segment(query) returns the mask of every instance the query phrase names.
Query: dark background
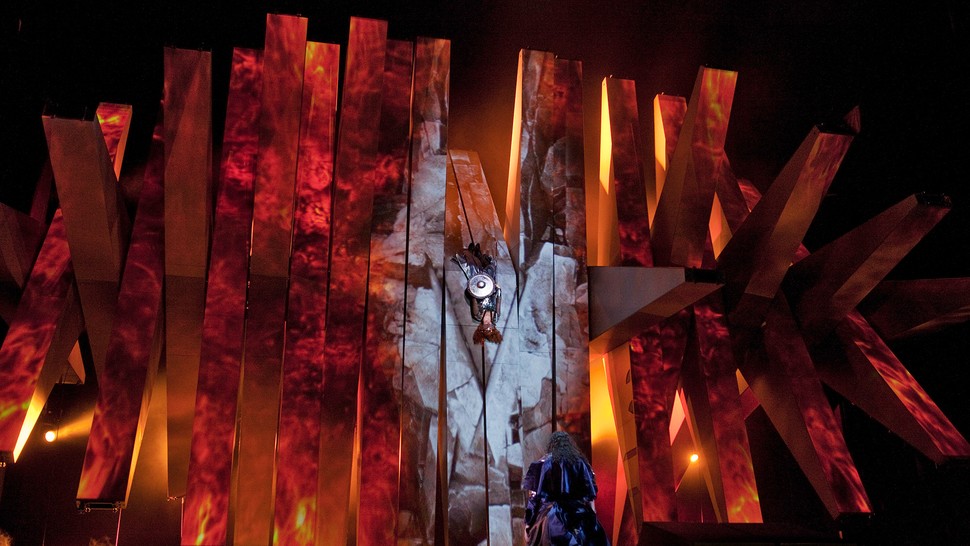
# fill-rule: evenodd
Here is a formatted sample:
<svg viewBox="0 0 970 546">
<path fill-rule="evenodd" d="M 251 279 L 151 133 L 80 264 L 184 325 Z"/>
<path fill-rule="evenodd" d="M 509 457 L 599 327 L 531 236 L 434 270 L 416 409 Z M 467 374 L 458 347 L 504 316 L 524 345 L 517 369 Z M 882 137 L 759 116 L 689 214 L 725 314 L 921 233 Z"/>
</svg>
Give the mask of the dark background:
<svg viewBox="0 0 970 546">
<path fill-rule="evenodd" d="M 220 141 L 232 46 L 262 47 L 266 13 L 300 14 L 309 18 L 309 39 L 345 44 L 351 15 L 387 19 L 390 38 L 441 37 L 452 40 L 450 147 L 479 151 L 501 216 L 503 216 L 518 51 L 523 48 L 546 50 L 583 62 L 588 176 L 595 178 L 598 160 L 600 83 L 606 75 L 636 80 L 645 148 L 652 150 L 652 98 L 658 93 L 689 96 L 700 65 L 739 71 L 726 148 L 736 173 L 765 190 L 813 125 L 837 120 L 858 104 L 863 129 L 855 140 L 804 242 L 811 251 L 917 191 L 944 193 L 953 197 L 953 210 L 889 275 L 896 279 L 970 276 L 970 190 L 965 166 L 970 143 L 966 127 L 970 119 L 967 80 L 968 6 L 956 0 L 763 2 L 510 0 L 471 2 L 189 2 L 117 3 L 7 2 L 0 9 L 0 201 L 26 212 L 46 152 L 40 116 L 44 110 L 92 114 L 99 101 L 133 104 L 134 114 L 123 176 L 131 176 L 145 156 L 162 92 L 162 46 L 210 49 L 213 53 L 214 142 Z M 846 436 L 875 509 L 874 516 L 837 523 L 851 536 L 872 544 L 958 544 L 970 541 L 970 473 L 962 462 L 937 467 L 852 406 L 832 395 L 843 411 Z M 965 323 L 936 334 L 891 343 L 892 348 L 961 432 L 970 435 L 970 411 L 966 406 L 970 328 Z M 775 433 L 757 413 L 752 420 L 752 441 L 766 519 L 828 525 L 826 515 Z M 0 527 L 11 528 L 9 490 L 1 503 Z M 8 490 L 16 480 L 13 469 L 7 469 Z"/>
</svg>

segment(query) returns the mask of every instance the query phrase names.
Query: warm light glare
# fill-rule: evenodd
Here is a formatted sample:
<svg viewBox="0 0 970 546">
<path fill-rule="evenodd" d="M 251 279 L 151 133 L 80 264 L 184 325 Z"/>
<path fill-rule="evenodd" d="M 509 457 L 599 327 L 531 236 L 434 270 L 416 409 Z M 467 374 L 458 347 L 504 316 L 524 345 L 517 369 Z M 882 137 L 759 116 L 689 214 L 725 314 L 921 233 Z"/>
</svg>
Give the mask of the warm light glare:
<svg viewBox="0 0 970 546">
<path fill-rule="evenodd" d="M 694 453 L 690 455 L 690 462 L 692 463 L 696 463 L 699 459 L 699 455 L 695 453 Z"/>
<path fill-rule="evenodd" d="M 57 434 L 55 430 L 51 429 L 52 430 L 47 430 L 44 435 L 44 439 L 49 443 L 54 442 L 57 438 Z"/>
</svg>

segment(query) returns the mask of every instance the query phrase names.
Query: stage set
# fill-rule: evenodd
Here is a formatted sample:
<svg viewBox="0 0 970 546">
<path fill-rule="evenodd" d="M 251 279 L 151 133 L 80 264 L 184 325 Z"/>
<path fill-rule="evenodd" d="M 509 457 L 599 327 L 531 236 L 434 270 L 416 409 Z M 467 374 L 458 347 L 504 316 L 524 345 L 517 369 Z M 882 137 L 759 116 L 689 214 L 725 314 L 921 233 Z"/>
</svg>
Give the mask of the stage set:
<svg viewBox="0 0 970 546">
<path fill-rule="evenodd" d="M 506 181 L 488 180 L 478 149 L 450 146 L 452 45 L 462 37 L 390 39 L 388 20 L 351 16 L 346 35 L 315 36 L 307 16 L 270 13 L 262 48 L 233 48 L 228 78 L 213 73 L 213 50 L 164 47 L 161 99 L 144 160 L 131 167 L 125 158 L 136 110 L 128 103 L 101 101 L 92 112 L 70 112 L 52 105 L 40 113 L 49 159 L 33 189 L 29 210 L 0 206 L 0 267 L 5 334 L 0 351 L 1 526 L 17 544 L 85 545 L 104 536 L 109 544 L 208 545 L 521 545 L 525 542 L 523 473 L 556 429 L 571 432 L 594 465 L 599 488 L 597 515 L 616 545 L 720 543 L 865 544 L 864 524 L 877 514 L 846 427 L 863 414 L 932 466 L 970 460 L 970 445 L 888 344 L 965 322 L 970 306 L 970 278 L 890 279 L 889 274 L 955 206 L 944 193 L 912 193 L 811 250 L 804 243 L 840 166 L 865 125 L 865 113 L 853 107 L 805 131 L 785 163 L 762 188 L 733 168 L 725 148 L 732 113 L 759 108 L 734 98 L 742 72 L 700 65 L 684 96 L 643 91 L 633 79 L 605 76 L 593 101 L 584 91 L 583 61 L 528 47 L 519 51 Z M 482 285 L 502 290 L 495 312 L 477 313 L 477 295 L 456 259 L 472 243 L 496 266 Z M 502 340 L 473 340 L 484 319 L 494 324 Z M 598 147 L 583 120 L 600 119 Z"/>
</svg>

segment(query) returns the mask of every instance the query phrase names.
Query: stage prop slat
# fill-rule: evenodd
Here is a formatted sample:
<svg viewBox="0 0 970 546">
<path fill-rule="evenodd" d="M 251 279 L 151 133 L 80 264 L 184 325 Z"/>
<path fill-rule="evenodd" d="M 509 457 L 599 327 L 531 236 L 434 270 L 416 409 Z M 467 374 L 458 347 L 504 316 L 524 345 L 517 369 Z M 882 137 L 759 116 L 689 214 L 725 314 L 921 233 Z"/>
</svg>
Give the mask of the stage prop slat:
<svg viewBox="0 0 970 546">
<path fill-rule="evenodd" d="M 965 322 L 970 316 L 970 278 L 944 278 L 897 281 L 884 281 L 875 287 L 859 305 L 859 309 L 873 328 L 877 331 L 883 340 L 894 340 L 916 334 L 934 332 L 950 325 Z"/>
<path fill-rule="evenodd" d="M 664 178 L 663 191 L 659 193 L 657 209 L 651 228 L 651 239 L 656 266 L 700 267 L 703 258 L 711 209 L 715 193 L 716 177 L 725 158 L 724 145 L 737 77 L 737 72 L 711 69 L 702 67 L 698 73 L 677 142 Z"/>
<path fill-rule="evenodd" d="M 30 270 L 45 236 L 47 225 L 7 205 L 0 203 L 0 318 L 8 325 L 12 322 L 23 287 L 29 277 Z"/>
<path fill-rule="evenodd" d="M 97 108 L 96 115 L 101 127 L 116 178 L 120 180 L 122 166 L 132 114 L 132 107 L 126 104 L 100 103 Z"/>
<path fill-rule="evenodd" d="M 763 521 L 751 454 L 738 385 L 735 363 L 729 330 L 720 295 L 715 294 L 693 305 L 694 326 L 691 340 L 696 352 L 693 358 L 695 365 L 684 373 L 684 388 L 693 421 L 701 439 L 706 463 L 704 467 L 709 473 L 708 487 L 713 490 L 712 501 L 718 521 L 724 523 L 759 523 Z"/>
<path fill-rule="evenodd" d="M 360 461 L 359 506 L 356 536 L 358 545 L 378 546 L 395 543 L 400 489 L 401 393 L 404 314 L 407 235 L 402 229 L 407 221 L 410 179 L 408 169 L 411 117 L 412 83 L 414 46 L 411 42 L 388 40 L 384 71 L 379 144 L 374 179 L 374 190 L 367 295 L 366 338 L 361 367 L 360 410 Z"/>
<path fill-rule="evenodd" d="M 257 156 L 262 64 L 260 53 L 254 50 L 236 48 L 233 52 L 220 171 L 220 182 L 217 196 L 202 333 L 202 340 L 190 462 L 182 520 L 182 546 L 226 544 L 229 524 L 230 480 L 235 439 L 237 398 L 240 384 L 250 235 L 252 222 L 253 192 Z"/>
<path fill-rule="evenodd" d="M 320 479 L 318 494 L 318 512 L 328 515 L 317 523 L 319 544 L 344 544 L 351 529 L 348 510 L 351 492 L 351 475 L 354 468 L 355 428 L 357 421 L 359 374 L 364 347 L 365 311 L 370 234 L 375 177 L 379 171 L 377 156 L 379 142 L 383 81 L 385 67 L 387 22 L 370 19 L 351 18 L 341 105 L 334 179 L 330 282 L 324 360 Z"/>
<path fill-rule="evenodd" d="M 185 496 L 190 454 L 203 321 L 211 212 L 212 98 L 211 51 L 165 48 L 163 113 L 165 152 L 164 183 L 165 275 L 165 355 L 167 402 L 168 493 L 172 498 Z"/>
<path fill-rule="evenodd" d="M 653 103 L 654 123 L 654 151 L 655 187 L 647 186 L 647 200 L 650 223 L 652 226 L 659 196 L 662 192 L 673 155 L 676 148 L 677 140 L 684 122 L 687 110 L 687 100 L 683 97 L 662 94 L 655 96 Z"/>
<path fill-rule="evenodd" d="M 102 370 L 115 312 L 121 274 L 122 260 L 128 241 L 128 220 L 106 145 L 98 121 L 44 115 L 43 119 L 59 200 L 63 215 L 79 295 L 96 375 Z"/>
<path fill-rule="evenodd" d="M 824 132 L 817 128 L 813 128 L 762 198 L 734 234 L 718 258 L 717 269 L 725 274 L 724 298 L 730 321 L 746 327 L 756 327 L 760 325 L 791 263 L 828 187 L 832 180 L 852 140 L 852 135 Z"/>
<path fill-rule="evenodd" d="M 235 519 L 233 539 L 236 544 L 263 544 L 270 540 L 273 528 L 273 484 L 276 471 L 276 444 L 279 418 L 281 371 L 283 357 L 286 302 L 303 90 L 303 80 L 306 49 L 307 18 L 272 14 L 267 16 L 263 58 L 258 160 L 256 168 L 246 330 L 244 345 L 244 365 L 238 410 Z"/>
<path fill-rule="evenodd" d="M 452 543 L 466 543 L 511 536 L 517 527 L 524 532 L 520 516 L 513 520 L 513 502 L 523 505 L 522 493 L 515 488 L 522 476 L 522 417 L 515 412 L 519 395 L 517 349 L 518 345 L 517 316 L 514 296 L 515 274 L 479 156 L 476 152 L 451 149 L 452 169 L 447 195 L 446 256 L 453 256 L 473 241 L 497 262 L 496 281 L 503 291 L 498 327 L 504 338 L 500 344 L 486 343 L 483 347 L 473 343 L 473 334 L 478 323 L 472 318 L 465 295 L 466 278 L 456 264 L 445 265 L 447 361 L 448 468 L 452 469 L 449 484 L 449 535 Z M 536 396 L 540 385 L 530 385 Z"/>
<path fill-rule="evenodd" d="M 40 414 L 55 383 L 63 371 L 64 363 L 82 328 L 79 299 L 74 284 L 74 275 L 62 213 L 58 210 L 55 214 L 26 284 L 15 314 L 9 326 L 0 351 L 0 462 L 13 462 L 17 460 Z"/>
<path fill-rule="evenodd" d="M 442 319 L 445 259 L 444 244 L 449 108 L 450 40 L 419 38 L 416 45 L 412 110 L 410 166 L 411 186 L 407 224 L 406 299 L 404 310 L 404 336 L 402 380 L 400 385 L 402 405 L 401 429 L 408 432 L 401 437 L 399 507 L 397 538 L 421 543 L 433 543 L 435 535 L 436 505 L 436 492 L 439 487 L 447 488 L 447 482 L 438 483 L 437 472 L 447 453 L 438 450 L 444 420 L 439 398 L 443 382 L 439 377 L 443 368 L 442 355 Z"/>
<path fill-rule="evenodd" d="M 282 378 L 282 396 L 277 447 L 277 469 L 274 512 L 274 545 L 312 545 L 318 516 L 316 499 L 320 448 L 320 419 L 327 296 L 333 168 L 333 153 L 339 61 L 339 45 L 307 42 L 304 75 L 294 227 Z"/>
<path fill-rule="evenodd" d="M 828 335 L 858 304 L 950 210 L 950 203 L 947 197 L 918 194 L 909 197 L 794 264 L 785 279 L 785 288 L 808 344 L 812 345 Z"/>
<path fill-rule="evenodd" d="M 884 425 L 936 463 L 940 464 L 952 458 L 965 458 L 970 456 L 970 445 L 866 321 L 859 312 L 852 311 L 835 330 L 839 350 L 835 354 L 825 353 L 816 359 L 820 376 L 825 383 L 845 396 L 869 415 Z"/>
<path fill-rule="evenodd" d="M 122 508 L 126 506 L 144 433 L 159 360 L 164 329 L 161 318 L 164 271 L 164 193 L 163 189 L 164 159 L 162 122 L 156 126 L 151 154 L 142 185 L 116 311 L 103 372 L 98 378 L 98 396 L 77 492 L 78 509 L 103 508 Z"/>
<path fill-rule="evenodd" d="M 779 295 L 766 315 L 764 331 L 764 354 L 750 354 L 743 364 L 741 370 L 777 430 L 830 514 L 833 518 L 855 513 L 868 513 L 872 511 L 870 503 L 842 434 L 841 428 L 824 392 L 818 373 L 812 362 L 784 297 Z"/>
</svg>

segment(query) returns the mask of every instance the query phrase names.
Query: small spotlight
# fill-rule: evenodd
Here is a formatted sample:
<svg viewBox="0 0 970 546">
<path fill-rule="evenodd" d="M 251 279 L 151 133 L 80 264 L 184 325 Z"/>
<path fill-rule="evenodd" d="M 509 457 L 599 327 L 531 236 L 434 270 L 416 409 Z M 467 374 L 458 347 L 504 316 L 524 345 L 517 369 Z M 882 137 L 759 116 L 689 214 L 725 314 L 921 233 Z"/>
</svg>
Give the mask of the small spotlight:
<svg viewBox="0 0 970 546">
<path fill-rule="evenodd" d="M 699 455 L 695 453 L 691 454 L 689 459 L 691 463 L 696 463 L 699 459 Z"/>
<path fill-rule="evenodd" d="M 44 435 L 44 439 L 49 443 L 50 443 L 54 442 L 57 438 L 57 433 L 54 429 L 50 429 L 46 431 Z"/>
</svg>

